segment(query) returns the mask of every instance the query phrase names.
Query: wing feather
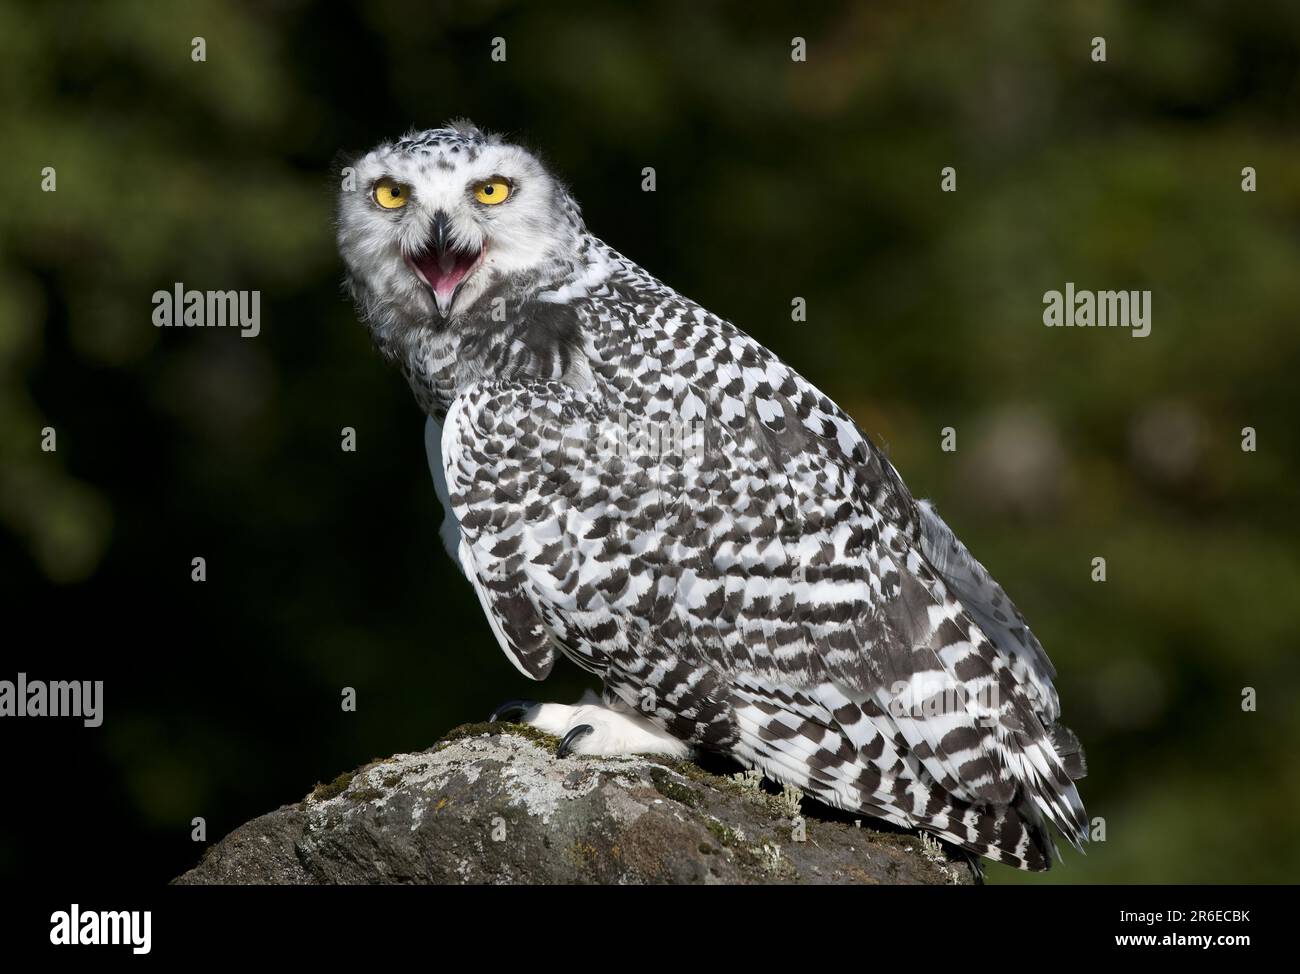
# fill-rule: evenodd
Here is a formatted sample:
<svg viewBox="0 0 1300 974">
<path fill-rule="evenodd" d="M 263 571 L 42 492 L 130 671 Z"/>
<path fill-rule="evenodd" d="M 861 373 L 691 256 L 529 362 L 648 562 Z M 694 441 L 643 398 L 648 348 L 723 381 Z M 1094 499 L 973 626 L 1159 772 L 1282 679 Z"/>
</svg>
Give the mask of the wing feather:
<svg viewBox="0 0 1300 974">
<path fill-rule="evenodd" d="M 588 329 L 593 385 L 583 389 L 559 382 L 482 380 L 460 393 L 447 416 L 443 453 L 451 506 L 464 534 L 460 553 L 504 650 L 526 674 L 545 675 L 557 650 L 604 677 L 607 691 L 644 710 L 684 740 L 734 754 L 837 805 L 938 832 L 981 852 L 1027 868 L 1044 868 L 1052 845 L 1041 823 L 1051 820 L 1074 842 L 1087 831 L 1072 772 L 1083 770 L 1077 740 L 1057 729 L 1051 665 L 1014 605 L 929 506 L 916 504 L 889 463 L 835 404 L 749 337 L 684 300 L 675 315 L 651 314 L 616 297 Z M 605 433 L 628 418 L 703 423 L 702 448 L 641 452 L 608 448 Z"/>
</svg>

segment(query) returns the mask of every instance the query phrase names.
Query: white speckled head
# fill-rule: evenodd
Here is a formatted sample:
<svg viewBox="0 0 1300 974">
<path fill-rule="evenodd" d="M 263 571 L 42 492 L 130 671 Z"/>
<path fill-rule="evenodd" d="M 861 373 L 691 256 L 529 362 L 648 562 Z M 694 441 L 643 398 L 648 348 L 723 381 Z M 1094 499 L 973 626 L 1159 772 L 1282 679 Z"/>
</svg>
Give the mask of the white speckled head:
<svg viewBox="0 0 1300 974">
<path fill-rule="evenodd" d="M 339 196 L 338 244 L 347 266 L 352 292 L 371 326 L 380 336 L 389 329 L 439 324 L 467 313 L 490 286 L 509 277 L 543 282 L 551 270 L 571 265 L 582 228 L 576 205 L 533 153 L 485 134 L 467 122 L 453 122 L 442 128 L 410 134 L 395 142 L 382 144 L 353 162 L 354 177 Z"/>
</svg>

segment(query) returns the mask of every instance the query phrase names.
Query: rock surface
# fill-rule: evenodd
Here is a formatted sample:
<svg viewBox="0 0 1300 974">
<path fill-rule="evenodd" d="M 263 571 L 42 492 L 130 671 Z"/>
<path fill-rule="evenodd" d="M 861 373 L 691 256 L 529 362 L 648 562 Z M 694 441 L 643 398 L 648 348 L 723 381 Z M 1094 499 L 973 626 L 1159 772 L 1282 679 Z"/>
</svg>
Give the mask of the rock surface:
<svg viewBox="0 0 1300 974">
<path fill-rule="evenodd" d="M 526 727 L 496 724 L 460 727 L 429 750 L 380 760 L 317 788 L 302 800 L 247 822 L 209 850 L 200 863 L 175 881 L 179 884 L 462 883 L 760 883 L 971 884 L 975 877 L 967 862 L 950 858 L 937 843 L 861 826 L 805 798 L 801 814 L 797 795 L 765 792 L 755 778 L 719 777 L 688 763 L 645 757 L 555 757 L 556 740 Z"/>
</svg>

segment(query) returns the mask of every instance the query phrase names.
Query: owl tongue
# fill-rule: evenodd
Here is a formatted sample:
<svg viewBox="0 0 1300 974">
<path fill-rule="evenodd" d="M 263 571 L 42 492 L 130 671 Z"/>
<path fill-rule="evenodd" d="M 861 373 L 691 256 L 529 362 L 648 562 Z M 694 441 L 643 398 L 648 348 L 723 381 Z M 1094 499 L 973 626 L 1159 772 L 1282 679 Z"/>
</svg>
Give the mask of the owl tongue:
<svg viewBox="0 0 1300 974">
<path fill-rule="evenodd" d="M 413 256 L 409 259 L 420 277 L 434 292 L 437 297 L 445 299 L 449 297 L 461 281 L 466 277 L 481 254 L 450 249 L 440 253 L 432 251 Z"/>
</svg>

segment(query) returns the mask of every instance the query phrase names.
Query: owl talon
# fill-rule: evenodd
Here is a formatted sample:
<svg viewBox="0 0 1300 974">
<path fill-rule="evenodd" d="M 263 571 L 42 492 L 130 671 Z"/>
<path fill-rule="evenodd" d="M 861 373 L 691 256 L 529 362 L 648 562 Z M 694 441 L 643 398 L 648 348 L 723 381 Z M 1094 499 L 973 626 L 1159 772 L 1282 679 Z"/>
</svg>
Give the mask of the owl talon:
<svg viewBox="0 0 1300 974">
<path fill-rule="evenodd" d="M 563 758 L 569 755 L 573 746 L 579 740 L 593 733 L 595 728 L 589 724 L 581 724 L 572 728 L 565 734 L 558 747 L 556 753 L 557 758 Z"/>
<path fill-rule="evenodd" d="M 663 754 L 679 758 L 689 756 L 691 747 L 653 724 L 647 718 L 628 707 L 605 704 L 589 690 L 575 705 L 515 700 L 504 703 L 493 712 L 491 721 L 508 720 L 531 726 L 562 741 L 555 754 L 561 758 L 577 754 L 608 756 L 635 754 Z"/>
<path fill-rule="evenodd" d="M 522 719 L 529 710 L 537 706 L 536 701 L 526 700 L 509 700 L 496 707 L 487 720 L 491 723 L 506 721 L 517 723 L 523 723 Z"/>
</svg>

